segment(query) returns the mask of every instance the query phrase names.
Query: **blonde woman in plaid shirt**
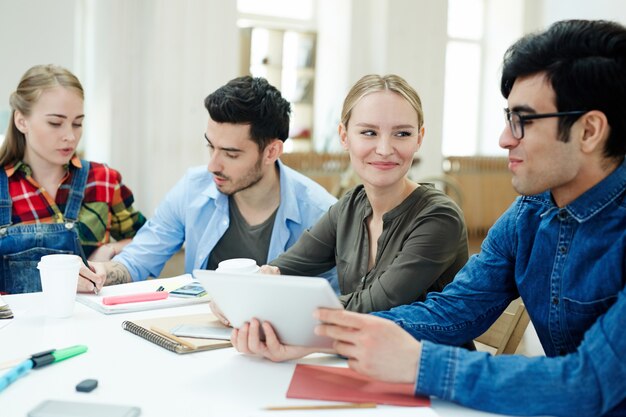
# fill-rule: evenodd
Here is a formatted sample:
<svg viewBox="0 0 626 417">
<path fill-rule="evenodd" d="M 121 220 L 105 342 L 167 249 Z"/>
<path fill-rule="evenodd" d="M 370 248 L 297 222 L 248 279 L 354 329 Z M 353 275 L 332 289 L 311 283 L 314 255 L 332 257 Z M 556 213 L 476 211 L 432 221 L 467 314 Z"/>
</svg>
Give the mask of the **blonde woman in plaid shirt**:
<svg viewBox="0 0 626 417">
<path fill-rule="evenodd" d="M 144 216 L 133 208 L 133 193 L 122 184 L 120 174 L 106 165 L 79 159 L 75 153 L 82 134 L 84 93 L 79 81 L 69 70 L 53 65 L 39 65 L 31 68 L 24 74 L 10 100 L 12 111 L 5 139 L 0 149 L 0 252 L 2 259 L 0 266 L 0 292 L 17 293 L 42 291 L 36 264 L 43 255 L 58 253 L 84 254 L 92 260 L 107 260 L 112 258 L 134 235 L 145 222 Z"/>
</svg>

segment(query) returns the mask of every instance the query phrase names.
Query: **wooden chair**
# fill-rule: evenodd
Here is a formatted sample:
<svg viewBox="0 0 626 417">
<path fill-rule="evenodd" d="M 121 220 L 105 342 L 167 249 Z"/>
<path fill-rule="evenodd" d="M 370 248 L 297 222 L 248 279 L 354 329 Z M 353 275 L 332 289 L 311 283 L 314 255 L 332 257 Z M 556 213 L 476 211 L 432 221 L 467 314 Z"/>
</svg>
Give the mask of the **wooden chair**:
<svg viewBox="0 0 626 417">
<path fill-rule="evenodd" d="M 478 350 L 486 350 L 496 355 L 503 354 L 514 354 L 529 323 L 529 316 L 520 297 L 512 302 L 502 314 L 487 331 L 477 338 L 475 340 Z M 486 348 L 481 347 L 486 344 Z"/>
</svg>

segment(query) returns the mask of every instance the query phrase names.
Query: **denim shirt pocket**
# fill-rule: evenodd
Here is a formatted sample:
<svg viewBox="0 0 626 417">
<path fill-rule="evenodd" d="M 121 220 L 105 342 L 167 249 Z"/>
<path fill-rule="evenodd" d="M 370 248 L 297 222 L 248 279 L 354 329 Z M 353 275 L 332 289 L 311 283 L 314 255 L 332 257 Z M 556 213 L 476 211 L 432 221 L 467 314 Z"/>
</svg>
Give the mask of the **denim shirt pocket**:
<svg viewBox="0 0 626 417">
<path fill-rule="evenodd" d="M 565 322 L 567 326 L 566 330 L 570 338 L 570 342 L 573 347 L 578 347 L 583 339 L 584 334 L 595 322 L 603 314 L 614 304 L 618 297 L 617 294 L 602 299 L 590 301 L 580 301 L 565 297 L 562 298 L 565 317 Z"/>
</svg>

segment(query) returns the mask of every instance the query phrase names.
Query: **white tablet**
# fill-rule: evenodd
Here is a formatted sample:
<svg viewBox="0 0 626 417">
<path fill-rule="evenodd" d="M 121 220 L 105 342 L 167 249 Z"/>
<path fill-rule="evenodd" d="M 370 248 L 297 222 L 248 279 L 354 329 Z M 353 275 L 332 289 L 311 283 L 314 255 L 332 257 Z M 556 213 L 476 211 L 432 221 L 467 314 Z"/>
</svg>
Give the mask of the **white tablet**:
<svg viewBox="0 0 626 417">
<path fill-rule="evenodd" d="M 222 273 L 206 270 L 194 270 L 193 275 L 202 285 L 233 326 L 237 328 L 254 318 L 271 323 L 281 342 L 288 345 L 319 347 L 331 347 L 332 339 L 315 335 L 314 328 L 320 322 L 313 317 L 314 310 L 319 307 L 343 309 L 342 305 L 327 280 L 323 278 L 276 275 Z"/>
</svg>

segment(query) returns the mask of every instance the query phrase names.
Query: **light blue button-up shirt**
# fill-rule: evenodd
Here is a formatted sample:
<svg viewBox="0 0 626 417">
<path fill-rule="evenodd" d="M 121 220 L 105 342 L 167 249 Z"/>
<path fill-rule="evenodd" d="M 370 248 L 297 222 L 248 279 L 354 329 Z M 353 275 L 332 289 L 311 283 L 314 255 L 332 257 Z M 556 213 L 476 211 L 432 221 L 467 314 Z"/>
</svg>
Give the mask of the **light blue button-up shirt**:
<svg viewBox="0 0 626 417">
<path fill-rule="evenodd" d="M 129 245 L 113 259 L 126 267 L 135 281 L 145 279 L 150 276 L 158 276 L 167 261 L 185 244 L 185 272 L 190 273 L 193 269 L 206 268 L 208 256 L 229 227 L 229 197 L 218 190 L 206 166 L 190 168 L 186 174 L 167 195 L 156 211 L 154 216 L 142 227 Z M 280 205 L 276 214 L 267 257 L 269 262 L 295 243 L 302 233 L 316 222 L 337 200 L 317 183 L 278 161 L 280 180 Z M 328 277 L 336 287 L 336 271 Z"/>
<path fill-rule="evenodd" d="M 480 254 L 474 256 L 441 293 L 430 293 L 426 301 L 375 314 L 395 321 L 416 338 L 424 341 L 415 393 L 433 395 L 478 409 L 516 415 L 599 416 L 626 416 L 626 162 L 610 175 L 567 206 L 560 208 L 555 205 L 549 193 L 519 198 L 495 224 L 483 243 Z M 512 300 L 519 296 L 523 299 L 547 357 L 525 357 L 517 355 L 492 356 L 451 346 L 475 338 L 490 326 Z"/>
</svg>

